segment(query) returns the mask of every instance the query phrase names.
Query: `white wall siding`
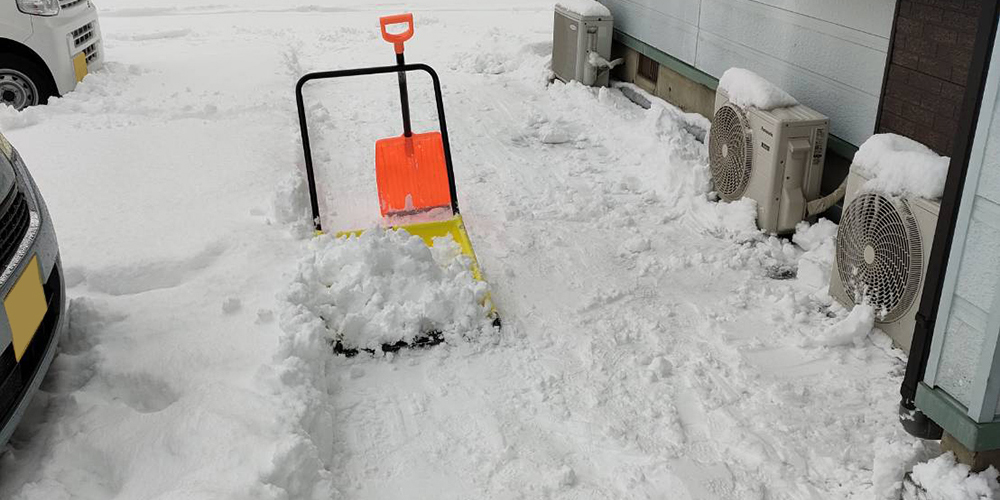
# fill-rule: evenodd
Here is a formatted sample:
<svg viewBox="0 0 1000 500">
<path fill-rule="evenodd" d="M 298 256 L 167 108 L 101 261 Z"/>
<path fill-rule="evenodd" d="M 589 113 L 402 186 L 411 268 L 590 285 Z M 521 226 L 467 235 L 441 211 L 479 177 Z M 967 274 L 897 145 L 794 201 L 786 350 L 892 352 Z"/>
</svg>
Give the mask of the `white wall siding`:
<svg viewBox="0 0 1000 500">
<path fill-rule="evenodd" d="M 989 311 L 994 300 L 995 288 L 1000 279 L 1000 219 L 993 219 L 983 212 L 995 212 L 982 206 L 991 204 L 978 197 L 973 208 L 972 220 L 966 234 L 966 252 L 963 254 L 955 294 L 983 311 Z"/>
<path fill-rule="evenodd" d="M 1000 283 L 1000 238 L 999 219 L 988 220 L 984 218 L 979 203 L 982 199 L 978 197 L 972 209 L 972 217 L 966 230 L 955 234 L 963 240 L 961 255 L 952 254 L 948 261 L 955 263 L 954 269 L 950 264 L 948 272 L 958 271 L 950 307 L 943 315 L 945 336 L 940 365 L 944 368 L 935 379 L 938 384 L 965 406 L 969 407 L 975 397 L 971 392 L 984 342 L 988 339 L 987 331 L 991 329 L 990 316 L 995 313 L 994 308 L 998 283 Z"/>
<path fill-rule="evenodd" d="M 784 61 L 739 45 L 735 45 L 708 32 L 701 32 L 699 44 L 699 69 L 718 78 L 729 67 L 743 67 L 758 73 L 787 91 L 804 104 L 830 117 L 832 133 L 856 146 L 862 144 L 873 132 L 878 99 L 877 95 L 869 94 L 804 69 L 789 65 Z"/>
<path fill-rule="evenodd" d="M 736 47 L 743 47 L 780 60 L 791 70 L 803 70 L 812 72 L 819 76 L 876 96 L 880 93 L 888 40 L 830 23 L 753 2 L 728 0 L 703 0 L 700 27 L 702 33 L 708 32 Z"/>
<path fill-rule="evenodd" d="M 978 195 L 996 204 L 1000 204 L 1000 140 L 992 140 L 986 147 L 984 163 L 984 168 L 979 179 L 979 190 Z M 991 128 L 995 127 L 1000 128 L 1000 124 L 994 123 Z M 993 132 L 1000 135 L 1000 129 Z"/>
<path fill-rule="evenodd" d="M 872 133 L 883 77 L 894 6 L 894 0 L 841 0 L 834 2 L 819 0 L 695 0 L 683 2 L 647 0 L 604 0 L 616 17 L 616 28 L 717 78 L 730 66 L 746 67 L 783 87 L 805 104 L 829 116 L 834 134 L 856 145 L 860 144 Z M 660 25 L 657 16 L 670 17 L 675 26 Z M 690 24 L 692 13 L 698 10 L 695 25 Z M 623 21 L 619 19 L 619 11 L 627 18 Z"/>
<path fill-rule="evenodd" d="M 997 301 L 997 288 L 1000 284 L 1000 203 L 1000 180 L 997 173 L 1000 169 L 1000 107 L 995 104 L 991 109 L 982 109 L 986 127 L 977 131 L 977 140 L 985 142 L 981 156 L 981 164 L 974 170 L 970 164 L 970 174 L 966 181 L 966 192 L 963 196 L 960 218 L 956 229 L 954 250 L 949 258 L 949 273 L 955 273 L 954 299 L 974 309 L 965 315 L 975 319 L 966 321 L 979 330 L 987 328 L 987 319 Z M 946 316 L 950 322 L 955 314 L 954 308 Z"/>
<path fill-rule="evenodd" d="M 983 326 L 985 319 L 980 317 L 980 312 L 958 298 L 955 303 L 943 332 L 941 362 L 936 378 L 938 386 L 966 407 L 970 405 L 979 356 L 985 337 Z"/>
<path fill-rule="evenodd" d="M 696 26 L 699 18 L 699 2 L 688 0 L 627 0 L 633 3 L 642 6 L 652 11 L 676 18 L 685 23 Z"/>
<path fill-rule="evenodd" d="M 992 419 L 997 405 L 986 392 L 986 379 L 992 359 L 992 343 L 1000 332 L 1000 203 L 1000 113 L 1000 59 L 995 58 L 1000 44 L 999 38 L 994 48 L 994 59 L 991 63 L 970 160 L 968 174 L 962 195 L 942 292 L 942 297 L 925 378 L 927 384 L 941 388 L 969 409 L 970 417 L 982 421 Z M 977 411 L 984 401 L 986 406 Z"/>
<path fill-rule="evenodd" d="M 799 14 L 873 35 L 888 39 L 891 33 L 891 21 L 893 14 L 895 2 L 860 0 L 759 0 L 755 2 Z"/>
<path fill-rule="evenodd" d="M 679 0 L 667 0 L 663 1 L 651 0 L 613 0 L 604 2 L 610 9 L 615 19 L 615 27 L 688 64 L 695 65 L 698 24 L 698 2 Z"/>
</svg>

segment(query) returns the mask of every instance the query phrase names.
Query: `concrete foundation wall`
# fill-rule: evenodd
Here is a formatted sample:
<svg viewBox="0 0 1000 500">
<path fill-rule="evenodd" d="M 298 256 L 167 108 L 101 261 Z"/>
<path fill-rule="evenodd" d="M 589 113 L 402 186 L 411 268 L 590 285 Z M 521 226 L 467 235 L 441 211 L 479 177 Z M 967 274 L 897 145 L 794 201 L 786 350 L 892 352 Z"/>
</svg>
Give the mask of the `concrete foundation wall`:
<svg viewBox="0 0 1000 500">
<path fill-rule="evenodd" d="M 625 62 L 614 76 L 618 80 L 633 83 L 648 92 L 657 96 L 687 112 L 696 112 L 711 119 L 714 113 L 714 104 L 715 90 L 707 86 L 692 80 L 664 65 L 658 63 L 657 78 L 655 82 L 643 77 L 638 71 L 640 53 L 630 48 L 620 44 L 616 44 L 616 57 L 623 57 Z"/>
<path fill-rule="evenodd" d="M 709 117 L 713 116 L 714 108 L 715 91 L 705 86 L 690 80 L 679 73 L 663 65 L 660 65 L 656 90 L 657 95 L 687 111 L 696 112 Z"/>
</svg>

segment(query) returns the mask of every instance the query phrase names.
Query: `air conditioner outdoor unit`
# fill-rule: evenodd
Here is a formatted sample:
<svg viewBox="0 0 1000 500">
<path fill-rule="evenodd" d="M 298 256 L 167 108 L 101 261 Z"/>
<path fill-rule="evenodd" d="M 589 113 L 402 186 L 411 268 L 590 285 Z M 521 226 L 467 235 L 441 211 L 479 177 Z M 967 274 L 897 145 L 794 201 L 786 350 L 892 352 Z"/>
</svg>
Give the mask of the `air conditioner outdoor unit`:
<svg viewBox="0 0 1000 500">
<path fill-rule="evenodd" d="M 829 118 L 801 104 L 765 111 L 752 106 L 744 108 L 730 101 L 725 91 L 721 88 L 716 93 L 715 110 L 709 141 L 711 175 L 718 195 L 725 201 L 735 201 L 747 196 L 757 202 L 759 228 L 766 232 L 780 234 L 793 232 L 797 223 L 809 217 L 806 204 L 819 198 L 829 126 Z"/>
<path fill-rule="evenodd" d="M 565 0 L 555 5 L 552 58 L 552 69 L 556 77 L 565 82 L 575 80 L 587 86 L 608 86 L 610 70 L 621 61 L 610 62 L 613 27 L 613 18 L 607 8 L 593 0 Z"/>
<path fill-rule="evenodd" d="M 863 186 L 869 179 L 852 168 L 848 181 L 843 213 L 837 235 L 835 264 L 831 275 L 830 294 L 848 308 L 865 299 L 875 310 L 876 326 L 889 335 L 902 350 L 909 352 L 933 238 L 940 206 L 939 202 L 917 197 L 899 197 L 864 191 Z"/>
</svg>

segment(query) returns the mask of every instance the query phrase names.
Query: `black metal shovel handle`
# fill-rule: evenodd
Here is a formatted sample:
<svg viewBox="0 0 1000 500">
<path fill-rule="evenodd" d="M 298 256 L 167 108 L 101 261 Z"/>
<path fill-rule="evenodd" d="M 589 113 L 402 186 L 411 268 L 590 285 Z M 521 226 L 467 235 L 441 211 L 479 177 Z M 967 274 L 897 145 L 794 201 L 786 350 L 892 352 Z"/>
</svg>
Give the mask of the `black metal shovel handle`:
<svg viewBox="0 0 1000 500">
<path fill-rule="evenodd" d="M 440 81 L 437 74 L 430 66 L 420 63 L 411 64 L 350 69 L 308 73 L 299 79 L 296 86 L 296 98 L 309 193 L 314 226 L 317 231 L 322 231 L 312 155 L 303 95 L 303 89 L 306 83 L 313 80 L 330 79 L 356 76 L 421 71 L 428 73 L 432 80 L 435 95 L 439 127 L 442 139 L 451 199 L 451 207 L 455 215 L 459 213 L 453 166 Z"/>
</svg>

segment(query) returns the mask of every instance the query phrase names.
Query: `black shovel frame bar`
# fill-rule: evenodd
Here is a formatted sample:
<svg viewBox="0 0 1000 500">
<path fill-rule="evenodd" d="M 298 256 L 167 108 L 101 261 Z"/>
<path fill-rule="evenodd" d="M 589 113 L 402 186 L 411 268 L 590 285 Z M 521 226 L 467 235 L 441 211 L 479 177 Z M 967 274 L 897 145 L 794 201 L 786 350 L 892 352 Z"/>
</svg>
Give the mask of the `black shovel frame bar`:
<svg viewBox="0 0 1000 500">
<path fill-rule="evenodd" d="M 300 78 L 296 86 L 296 98 L 309 193 L 314 226 L 317 231 L 322 231 L 312 155 L 309 136 L 303 93 L 303 89 L 306 83 L 314 80 L 331 79 L 357 76 L 422 71 L 430 75 L 434 88 L 439 126 L 442 139 L 451 199 L 451 206 L 453 213 L 458 214 L 459 210 L 450 146 L 447 129 L 442 93 L 439 79 L 436 73 L 430 66 L 421 63 L 411 64 L 338 70 L 308 73 Z"/>
</svg>

